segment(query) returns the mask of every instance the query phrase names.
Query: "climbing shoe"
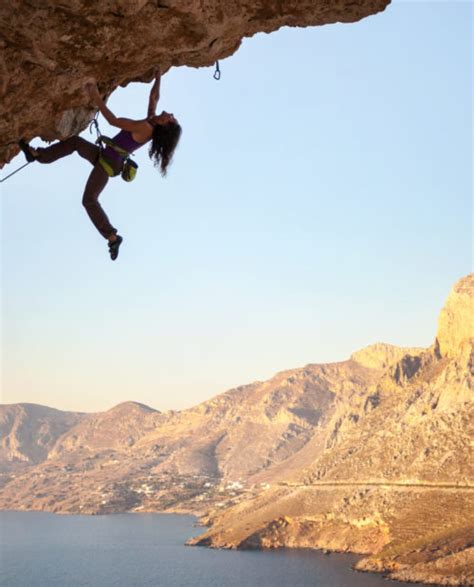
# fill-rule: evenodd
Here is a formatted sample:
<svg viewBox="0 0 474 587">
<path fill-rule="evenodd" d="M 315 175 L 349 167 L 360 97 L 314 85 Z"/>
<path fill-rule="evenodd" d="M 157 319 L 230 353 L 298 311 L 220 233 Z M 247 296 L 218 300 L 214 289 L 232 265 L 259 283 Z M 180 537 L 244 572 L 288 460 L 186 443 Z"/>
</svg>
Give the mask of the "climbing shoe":
<svg viewBox="0 0 474 587">
<path fill-rule="evenodd" d="M 119 248 L 123 240 L 123 239 L 120 235 L 116 235 L 116 240 L 113 242 L 109 242 L 109 251 L 111 260 L 115 260 L 118 256 L 119 252 Z"/>
<path fill-rule="evenodd" d="M 21 139 L 18 144 L 21 150 L 24 154 L 27 161 L 27 162 L 31 162 L 35 161 L 37 157 L 32 153 L 31 148 L 27 142 L 23 139 Z"/>
</svg>

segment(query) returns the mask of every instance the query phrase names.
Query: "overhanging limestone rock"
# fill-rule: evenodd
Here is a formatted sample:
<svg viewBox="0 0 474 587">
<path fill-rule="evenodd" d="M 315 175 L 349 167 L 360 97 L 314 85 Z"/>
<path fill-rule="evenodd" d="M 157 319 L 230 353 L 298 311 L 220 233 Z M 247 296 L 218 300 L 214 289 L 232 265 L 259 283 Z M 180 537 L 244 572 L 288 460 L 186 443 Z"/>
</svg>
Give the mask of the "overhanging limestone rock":
<svg viewBox="0 0 474 587">
<path fill-rule="evenodd" d="M 0 165 L 10 160 L 18 151 L 16 144 L 20 138 L 30 139 L 37 136 L 47 140 L 63 139 L 84 129 L 93 114 L 83 90 L 84 83 L 91 77 L 97 78 L 102 93 L 109 94 L 120 85 L 125 85 L 132 81 L 151 81 L 153 65 L 158 64 L 166 71 L 171 66 L 207 66 L 235 52 L 243 39 L 259 32 L 272 32 L 283 26 L 311 26 L 342 22 L 354 22 L 385 9 L 391 0 L 100 0 L 94 3 L 87 0 L 9 0 L 0 4 Z"/>
</svg>

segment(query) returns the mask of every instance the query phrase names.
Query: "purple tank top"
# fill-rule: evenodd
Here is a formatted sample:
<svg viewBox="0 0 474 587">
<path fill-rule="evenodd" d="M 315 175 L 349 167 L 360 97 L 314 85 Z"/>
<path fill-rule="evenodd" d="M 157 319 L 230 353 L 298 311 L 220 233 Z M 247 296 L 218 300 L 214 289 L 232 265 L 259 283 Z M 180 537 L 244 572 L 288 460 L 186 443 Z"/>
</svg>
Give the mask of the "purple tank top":
<svg viewBox="0 0 474 587">
<path fill-rule="evenodd" d="M 118 146 L 124 149 L 129 153 L 133 153 L 134 152 L 141 147 L 147 143 L 140 143 L 134 140 L 130 131 L 121 130 L 117 135 L 112 138 L 113 142 Z M 104 156 L 115 161 L 120 162 L 122 161 L 122 157 L 114 150 L 111 147 L 107 146 L 104 151 Z"/>
</svg>

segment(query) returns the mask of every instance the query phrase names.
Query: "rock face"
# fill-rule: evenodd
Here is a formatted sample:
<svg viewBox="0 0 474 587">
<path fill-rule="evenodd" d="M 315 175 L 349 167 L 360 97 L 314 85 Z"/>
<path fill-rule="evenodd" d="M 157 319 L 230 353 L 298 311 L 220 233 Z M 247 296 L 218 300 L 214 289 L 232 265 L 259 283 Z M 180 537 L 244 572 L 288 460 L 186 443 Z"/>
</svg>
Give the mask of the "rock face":
<svg viewBox="0 0 474 587">
<path fill-rule="evenodd" d="M 237 51 L 242 39 L 260 32 L 272 32 L 283 26 L 312 26 L 340 22 L 354 22 L 385 9 L 391 0 L 259 0 L 253 2 L 218 0 L 103 0 L 94 3 L 87 0 L 70 0 L 63 2 L 45 2 L 38 0 L 9 0 L 0 4 L 0 164 L 10 160 L 18 151 L 16 144 L 20 138 L 30 139 L 37 136 L 46 140 L 63 139 L 84 129 L 94 114 L 82 89 L 86 81 L 92 77 L 97 78 L 102 93 L 109 95 L 120 85 L 126 85 L 132 81 L 150 81 L 153 67 L 158 63 L 164 71 L 173 66 L 207 66 Z"/>
<path fill-rule="evenodd" d="M 457 282 L 450 294 L 446 303 L 440 314 L 438 325 L 437 340 L 441 356 L 456 358 L 472 348 L 474 341 L 474 280 L 466 278 Z"/>
<path fill-rule="evenodd" d="M 26 403 L 2 406 L 0 413 L 0 463 L 4 469 L 13 468 L 17 465 L 35 465 L 45 460 L 62 434 L 69 430 L 87 416 L 81 413 L 65 412 L 41 406 Z"/>
<path fill-rule="evenodd" d="M 351 360 L 355 361 L 363 366 L 375 369 L 385 369 L 401 360 L 405 355 L 417 356 L 425 349 L 417 348 L 403 348 L 392 345 L 381 343 L 376 343 L 356 352 L 351 355 Z"/>
<path fill-rule="evenodd" d="M 265 477 L 272 482 L 266 493 L 222 511 L 215 509 L 209 515 L 210 530 L 191 543 L 231 548 L 310 547 L 372 554 L 357 565 L 357 569 L 387 572 L 394 579 L 450 585 L 474 585 L 474 468 L 471 442 L 474 435 L 473 396 L 474 274 L 456 283 L 441 314 L 437 339 L 431 348 L 424 350 L 410 349 L 408 354 L 385 345 L 375 345 L 352 355 L 352 359 L 377 370 L 376 383 L 367 386 L 364 394 L 340 398 L 325 426 L 325 434 L 316 433 L 304 448 L 285 463 L 289 465 L 286 474 L 279 468 L 277 477 L 270 470 Z"/>
<path fill-rule="evenodd" d="M 186 411 L 161 413 L 131 401 L 99 414 L 65 414 L 38 406 L 28 407 L 28 420 L 24 420 L 24 405 L 1 407 L 1 460 L 4 472 L 0 477 L 0 507 L 6 509 L 36 509 L 74 513 L 104 513 L 124 511 L 170 511 L 205 512 L 210 529 L 192 543 L 231 548 L 309 547 L 365 553 L 371 556 L 359 564 L 360 570 L 382 570 L 393 578 L 457 585 L 473 584 L 474 470 L 471 445 L 473 435 L 472 308 L 474 277 L 474 273 L 457 282 L 441 315 L 437 339 L 429 349 L 400 348 L 378 343 L 353 354 L 350 360 L 334 364 L 312 365 L 279 373 L 270 380 L 238 387 Z M 58 424 L 53 433 L 41 424 L 47 417 Z"/>
</svg>

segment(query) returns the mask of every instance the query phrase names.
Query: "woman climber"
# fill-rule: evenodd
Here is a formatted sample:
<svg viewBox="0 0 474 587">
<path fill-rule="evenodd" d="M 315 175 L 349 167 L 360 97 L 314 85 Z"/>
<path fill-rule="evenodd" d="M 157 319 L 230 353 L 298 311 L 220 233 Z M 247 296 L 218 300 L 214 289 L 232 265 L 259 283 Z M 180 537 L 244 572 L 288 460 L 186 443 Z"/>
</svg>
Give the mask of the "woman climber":
<svg viewBox="0 0 474 587">
<path fill-rule="evenodd" d="M 181 128 L 173 114 L 164 111 L 156 116 L 156 107 L 159 99 L 161 72 L 157 69 L 155 81 L 150 94 L 147 118 L 139 120 L 116 117 L 109 109 L 101 98 L 96 83 L 87 83 L 85 90 L 109 124 L 122 130 L 114 137 L 106 140 L 107 148 L 102 148 L 78 136 L 75 136 L 45 148 L 32 148 L 22 139 L 19 144 L 28 162 L 51 163 L 74 152 L 86 159 L 94 166 L 86 184 L 82 202 L 91 220 L 101 235 L 107 239 L 111 259 L 116 260 L 123 239 L 112 225 L 98 201 L 100 195 L 107 183 L 109 178 L 120 174 L 124 167 L 124 162 L 130 154 L 150 141 L 149 154 L 155 165 L 159 166 L 161 174 L 165 176 L 181 134 Z"/>
</svg>

